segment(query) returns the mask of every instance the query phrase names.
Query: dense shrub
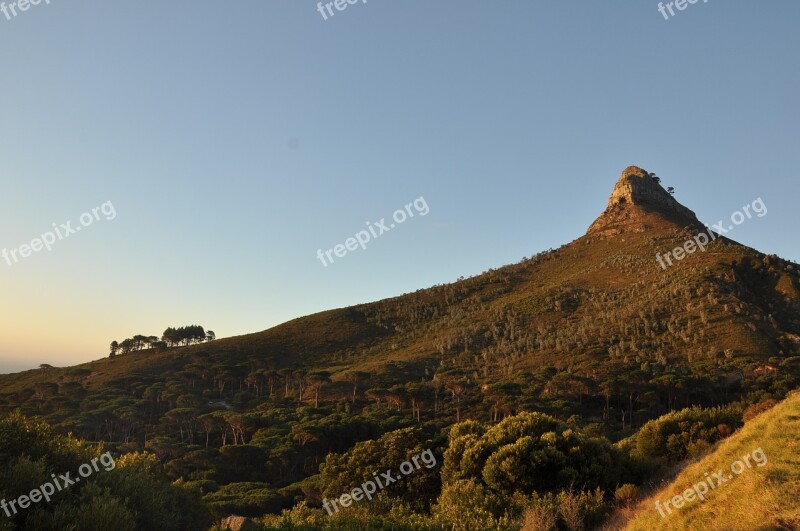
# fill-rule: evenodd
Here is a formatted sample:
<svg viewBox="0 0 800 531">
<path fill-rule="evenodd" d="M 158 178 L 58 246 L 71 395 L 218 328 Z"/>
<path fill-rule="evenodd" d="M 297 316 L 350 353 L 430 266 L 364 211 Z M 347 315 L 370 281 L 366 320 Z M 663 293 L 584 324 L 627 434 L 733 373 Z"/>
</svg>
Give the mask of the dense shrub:
<svg viewBox="0 0 800 531">
<path fill-rule="evenodd" d="M 75 529 L 79 530 L 112 529 L 123 531 L 138 529 L 157 529 L 165 531 L 197 530 L 205 527 L 211 522 L 207 512 L 194 493 L 170 483 L 162 473 L 159 461 L 151 454 L 127 454 L 120 457 L 113 464 L 101 459 L 102 467 L 92 475 L 81 478 L 76 478 L 78 468 L 104 453 L 103 447 L 90 445 L 71 438 L 58 435 L 44 421 L 15 413 L 0 420 L 0 498 L 12 500 L 50 481 L 53 475 L 70 474 L 76 483 L 55 493 L 49 503 L 39 502 L 19 511 L 8 520 L 3 519 L 0 529 L 33 529 L 38 530 Z"/>
<path fill-rule="evenodd" d="M 398 475 L 398 469 L 404 461 L 410 461 L 412 457 L 437 447 L 433 441 L 425 440 L 420 431 L 414 428 L 407 428 L 388 433 L 375 440 L 359 442 L 350 450 L 342 454 L 329 454 L 320 468 L 319 486 L 323 496 L 329 498 L 336 498 L 373 479 L 375 475 L 390 471 L 393 476 Z M 418 459 L 420 466 L 397 482 L 380 489 L 390 496 L 399 498 L 418 509 L 426 509 L 439 493 L 441 456 L 435 452 L 427 454 L 427 462 Z"/>
<path fill-rule="evenodd" d="M 743 424 L 740 410 L 733 407 L 706 408 L 694 407 L 669 413 L 657 419 L 647 422 L 635 436 L 635 445 L 632 454 L 639 459 L 649 459 L 664 463 L 674 463 L 691 456 L 698 455 L 715 443 L 731 434 Z"/>
<path fill-rule="evenodd" d="M 576 487 L 593 489 L 597 487 L 609 489 L 634 477 L 623 451 L 614 447 L 605 439 L 590 437 L 577 428 L 540 413 L 521 413 L 489 428 L 470 422 L 455 426 L 450 434 L 450 445 L 445 453 L 442 477 L 444 482 L 473 479 L 482 483 L 498 492 L 509 495 L 517 491 L 526 494 L 555 491 Z"/>
<path fill-rule="evenodd" d="M 639 489 L 636 485 L 630 484 L 624 484 L 615 490 L 615 494 L 614 497 L 617 503 L 623 506 L 627 506 L 633 503 L 640 495 Z"/>
</svg>

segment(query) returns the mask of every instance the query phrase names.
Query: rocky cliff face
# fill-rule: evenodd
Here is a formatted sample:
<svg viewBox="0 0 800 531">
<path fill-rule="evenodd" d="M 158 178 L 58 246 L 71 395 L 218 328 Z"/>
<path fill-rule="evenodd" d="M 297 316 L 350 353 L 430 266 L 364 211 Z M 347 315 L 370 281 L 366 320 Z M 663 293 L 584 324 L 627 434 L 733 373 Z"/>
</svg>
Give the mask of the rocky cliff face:
<svg viewBox="0 0 800 531">
<path fill-rule="evenodd" d="M 646 221 L 649 216 L 657 215 L 681 225 L 701 225 L 694 212 L 679 203 L 646 171 L 636 166 L 629 166 L 622 173 L 613 190 L 608 202 L 608 206 L 601 216 L 590 227 L 587 234 L 609 236 L 629 231 L 641 232 L 646 230 Z"/>
</svg>

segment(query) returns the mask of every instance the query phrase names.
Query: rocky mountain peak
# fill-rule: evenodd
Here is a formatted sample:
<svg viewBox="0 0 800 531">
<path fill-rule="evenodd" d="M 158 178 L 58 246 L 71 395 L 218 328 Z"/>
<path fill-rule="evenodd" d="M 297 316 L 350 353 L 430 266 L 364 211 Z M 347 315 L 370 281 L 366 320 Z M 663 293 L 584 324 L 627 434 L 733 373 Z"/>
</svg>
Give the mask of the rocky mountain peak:
<svg viewBox="0 0 800 531">
<path fill-rule="evenodd" d="M 610 196 L 606 210 L 590 227 L 587 234 L 597 233 L 616 234 L 630 230 L 640 231 L 645 230 L 641 222 L 649 215 L 656 214 L 682 225 L 701 225 L 694 212 L 676 201 L 671 193 L 664 189 L 655 175 L 637 166 L 629 166 L 623 171 Z"/>
</svg>

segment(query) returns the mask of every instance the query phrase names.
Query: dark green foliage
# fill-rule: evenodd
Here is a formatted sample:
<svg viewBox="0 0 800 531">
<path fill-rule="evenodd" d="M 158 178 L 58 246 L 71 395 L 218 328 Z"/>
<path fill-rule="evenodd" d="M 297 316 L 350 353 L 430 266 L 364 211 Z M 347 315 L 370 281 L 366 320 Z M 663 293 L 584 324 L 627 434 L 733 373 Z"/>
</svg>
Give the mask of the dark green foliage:
<svg viewBox="0 0 800 531">
<path fill-rule="evenodd" d="M 54 433 L 52 429 L 39 419 L 28 419 L 17 413 L 0 419 L 0 497 L 7 500 L 15 499 L 50 481 L 53 474 L 59 475 L 70 473 L 73 479 L 77 477 L 78 468 L 103 454 L 98 470 L 53 495 L 50 502 L 43 500 L 19 511 L 12 519 L 18 529 L 52 530 L 75 529 L 81 530 L 112 529 L 124 531 L 138 529 L 158 529 L 167 531 L 198 530 L 209 524 L 208 515 L 197 494 L 170 483 L 160 472 L 161 466 L 154 457 L 143 454 L 130 454 L 119 457 L 115 463 L 107 461 L 111 454 L 97 447 Z"/>
<path fill-rule="evenodd" d="M 401 463 L 411 461 L 412 457 L 431 450 L 426 457 L 426 461 L 418 460 L 419 466 L 399 481 L 389 485 L 383 490 L 388 496 L 398 498 L 418 509 L 425 509 L 437 496 L 440 488 L 439 471 L 441 457 L 436 446 L 436 442 L 425 438 L 420 429 L 408 428 L 388 433 L 375 440 L 359 442 L 350 450 L 342 454 L 329 454 L 320 468 L 319 488 L 323 497 L 330 498 L 337 498 L 355 488 L 387 471 L 391 471 L 393 476 L 398 476 Z"/>
<path fill-rule="evenodd" d="M 707 409 L 693 407 L 670 413 L 645 424 L 634 438 L 635 444 L 632 454 L 637 458 L 656 460 L 663 463 L 672 463 L 703 452 L 716 442 L 730 435 L 743 424 L 741 409 L 732 406 Z"/>
<path fill-rule="evenodd" d="M 244 516 L 257 516 L 262 514 L 279 512 L 288 502 L 285 496 L 274 490 L 266 483 L 241 482 L 223 486 L 216 491 L 206 495 L 203 499 L 216 517 L 222 517 L 233 514 Z"/>
<path fill-rule="evenodd" d="M 609 489 L 634 476 L 624 453 L 610 444 L 607 440 L 587 436 L 578 429 L 541 413 L 523 413 L 488 428 L 470 422 L 454 427 L 450 435 L 450 445 L 444 456 L 445 460 L 442 476 L 444 483 L 471 479 L 482 483 L 497 492 L 508 495 L 520 490 L 524 494 L 553 491 L 575 487 L 592 489 L 598 487 Z"/>
</svg>

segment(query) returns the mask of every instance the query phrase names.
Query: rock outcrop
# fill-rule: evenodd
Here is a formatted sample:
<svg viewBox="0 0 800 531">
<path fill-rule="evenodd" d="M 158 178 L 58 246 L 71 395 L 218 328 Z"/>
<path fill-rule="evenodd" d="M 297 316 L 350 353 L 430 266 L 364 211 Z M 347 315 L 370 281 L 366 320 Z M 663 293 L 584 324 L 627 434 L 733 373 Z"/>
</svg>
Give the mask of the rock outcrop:
<svg viewBox="0 0 800 531">
<path fill-rule="evenodd" d="M 702 226 L 694 212 L 682 205 L 648 172 L 636 166 L 630 166 L 623 171 L 612 192 L 606 210 L 589 228 L 587 234 L 610 236 L 628 231 L 640 232 L 646 229 L 645 222 L 648 215 L 655 214 L 683 226 Z"/>
</svg>

